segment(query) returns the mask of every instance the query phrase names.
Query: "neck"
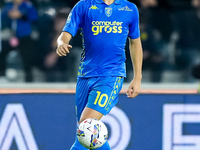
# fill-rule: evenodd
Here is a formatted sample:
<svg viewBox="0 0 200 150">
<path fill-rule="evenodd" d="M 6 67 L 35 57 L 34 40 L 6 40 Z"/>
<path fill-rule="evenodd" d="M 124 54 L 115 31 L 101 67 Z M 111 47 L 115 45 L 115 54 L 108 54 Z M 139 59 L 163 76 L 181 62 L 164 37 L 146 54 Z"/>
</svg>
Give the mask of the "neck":
<svg viewBox="0 0 200 150">
<path fill-rule="evenodd" d="M 103 0 L 107 5 L 112 5 L 110 4 L 114 3 L 115 0 Z"/>
</svg>

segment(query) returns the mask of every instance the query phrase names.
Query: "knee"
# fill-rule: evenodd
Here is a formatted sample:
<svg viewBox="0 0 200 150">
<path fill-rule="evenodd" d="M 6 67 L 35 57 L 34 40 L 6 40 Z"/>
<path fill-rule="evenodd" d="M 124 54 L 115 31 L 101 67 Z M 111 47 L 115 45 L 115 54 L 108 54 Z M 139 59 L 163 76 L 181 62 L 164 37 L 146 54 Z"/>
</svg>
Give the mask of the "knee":
<svg viewBox="0 0 200 150">
<path fill-rule="evenodd" d="M 80 118 L 79 123 L 79 124 L 85 120 L 85 119 L 94 118 L 100 120 L 103 116 L 103 114 L 93 109 L 86 107 L 83 111 Z"/>
<path fill-rule="evenodd" d="M 85 120 L 90 118 L 87 117 L 81 117 L 78 123 L 80 124 Z"/>
<path fill-rule="evenodd" d="M 90 117 L 84 116 L 86 117 L 81 117 L 81 118 L 78 123 L 80 124 L 87 119 L 91 119 L 89 118 L 100 120 L 100 118 L 96 117 Z"/>
</svg>

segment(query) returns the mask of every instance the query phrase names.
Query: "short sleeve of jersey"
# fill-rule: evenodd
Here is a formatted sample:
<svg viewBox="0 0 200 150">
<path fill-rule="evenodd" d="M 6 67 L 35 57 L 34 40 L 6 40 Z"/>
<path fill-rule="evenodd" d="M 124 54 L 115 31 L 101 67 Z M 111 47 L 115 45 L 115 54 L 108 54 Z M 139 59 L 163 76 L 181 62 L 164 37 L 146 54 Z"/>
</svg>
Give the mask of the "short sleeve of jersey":
<svg viewBox="0 0 200 150">
<path fill-rule="evenodd" d="M 79 1 L 74 7 L 70 13 L 67 20 L 65 25 L 62 31 L 68 32 L 69 33 L 74 37 L 76 34 L 78 30 L 81 26 L 81 24 L 83 13 L 84 12 L 83 9 L 84 1 L 82 0 L 83 1 Z"/>
<path fill-rule="evenodd" d="M 134 7 L 132 11 L 131 22 L 129 26 L 129 35 L 128 36 L 132 39 L 136 39 L 140 37 L 139 21 L 139 13 L 137 8 L 135 4 Z"/>
</svg>

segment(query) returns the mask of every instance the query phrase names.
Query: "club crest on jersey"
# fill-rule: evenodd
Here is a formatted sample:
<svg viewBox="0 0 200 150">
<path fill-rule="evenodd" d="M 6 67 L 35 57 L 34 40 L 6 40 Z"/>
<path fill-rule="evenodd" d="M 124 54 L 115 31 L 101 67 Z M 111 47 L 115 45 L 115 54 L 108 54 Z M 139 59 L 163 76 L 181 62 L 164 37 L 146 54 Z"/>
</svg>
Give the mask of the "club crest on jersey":
<svg viewBox="0 0 200 150">
<path fill-rule="evenodd" d="M 112 8 L 106 7 L 105 9 L 105 13 L 107 17 L 110 17 L 112 14 Z"/>
</svg>

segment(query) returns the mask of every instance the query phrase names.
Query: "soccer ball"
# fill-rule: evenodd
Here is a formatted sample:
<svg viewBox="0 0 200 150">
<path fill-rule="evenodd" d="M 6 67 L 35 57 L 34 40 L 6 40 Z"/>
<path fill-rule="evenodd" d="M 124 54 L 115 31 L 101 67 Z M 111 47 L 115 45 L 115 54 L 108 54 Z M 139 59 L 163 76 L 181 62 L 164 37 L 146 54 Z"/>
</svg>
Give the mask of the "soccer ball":
<svg viewBox="0 0 200 150">
<path fill-rule="evenodd" d="M 95 149 L 100 147 L 105 143 L 108 138 L 108 133 L 107 129 L 105 125 L 102 121 L 95 119 L 90 118 L 85 120 L 79 125 L 79 126 L 77 130 L 77 137 L 79 142 L 85 147 L 89 149 Z"/>
</svg>

